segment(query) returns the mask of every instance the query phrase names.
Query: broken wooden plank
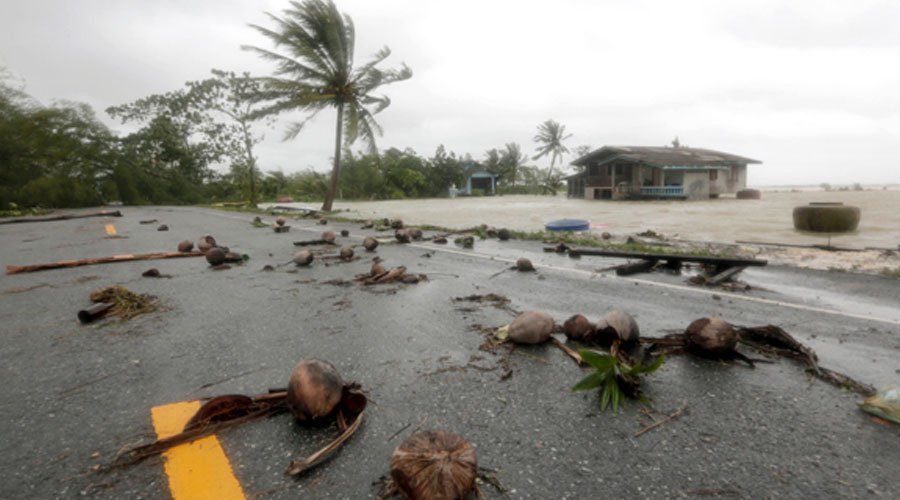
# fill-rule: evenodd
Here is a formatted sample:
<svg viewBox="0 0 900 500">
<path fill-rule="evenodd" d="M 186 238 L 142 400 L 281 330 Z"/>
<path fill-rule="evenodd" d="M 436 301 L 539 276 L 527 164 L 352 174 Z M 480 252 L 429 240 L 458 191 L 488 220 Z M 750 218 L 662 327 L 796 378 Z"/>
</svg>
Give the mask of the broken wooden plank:
<svg viewBox="0 0 900 500">
<path fill-rule="evenodd" d="M 570 248 L 568 252 L 570 256 L 579 256 L 583 255 L 628 258 L 651 260 L 664 260 L 668 262 L 692 262 L 726 267 L 745 266 L 767 266 L 767 260 L 727 257 L 701 256 L 664 253 L 643 252 L 610 250 L 590 248 Z"/>
<path fill-rule="evenodd" d="M 658 261 L 651 259 L 644 259 L 638 262 L 625 264 L 616 267 L 616 274 L 620 276 L 626 276 L 649 271 L 654 268 Z"/>
<path fill-rule="evenodd" d="M 721 284 L 726 281 L 731 279 L 745 269 L 748 266 L 734 266 L 736 267 L 731 267 L 724 270 L 707 279 L 705 283 L 708 286 L 717 286 Z"/>
<path fill-rule="evenodd" d="M 76 219 L 94 217 L 122 217 L 122 213 L 117 210 L 113 212 L 104 211 L 88 214 L 66 214 L 52 217 L 34 218 L 18 218 L 14 219 L 0 220 L 0 224 L 27 223 L 34 222 L 58 221 L 63 220 Z"/>
<path fill-rule="evenodd" d="M 67 260 L 48 263 L 20 266 L 6 265 L 6 275 L 54 269 L 118 262 L 165 259 L 172 258 L 205 256 L 203 252 L 195 251 L 193 252 L 160 252 L 145 254 L 130 254 L 107 257 L 81 259 L 79 260 Z"/>
<path fill-rule="evenodd" d="M 850 252 L 862 252 L 868 250 L 869 248 L 864 249 L 843 247 L 837 247 L 829 245 L 815 244 L 796 244 L 771 242 L 749 241 L 743 240 L 745 241 L 736 241 L 737 244 L 784 247 L 789 248 L 802 248 L 815 249 L 827 251 Z"/>
</svg>

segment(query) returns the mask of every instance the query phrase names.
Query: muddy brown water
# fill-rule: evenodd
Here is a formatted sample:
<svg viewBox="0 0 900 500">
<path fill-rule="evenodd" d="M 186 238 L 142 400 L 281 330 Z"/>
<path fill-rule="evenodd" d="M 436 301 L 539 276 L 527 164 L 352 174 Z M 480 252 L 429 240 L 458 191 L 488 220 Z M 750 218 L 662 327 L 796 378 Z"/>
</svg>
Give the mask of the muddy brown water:
<svg viewBox="0 0 900 500">
<path fill-rule="evenodd" d="M 732 198 L 698 201 L 592 201 L 556 196 L 505 196 L 474 198 L 400 200 L 362 202 L 337 201 L 334 208 L 349 211 L 348 216 L 362 218 L 400 218 L 408 224 L 428 224 L 452 228 L 466 228 L 480 224 L 528 231 L 541 230 L 546 222 L 562 218 L 577 218 L 589 220 L 595 232 L 607 231 L 617 236 L 649 230 L 687 240 L 729 243 L 744 240 L 799 244 L 826 244 L 828 236 L 799 232 L 793 229 L 792 211 L 795 206 L 816 202 L 839 202 L 861 208 L 861 219 L 858 231 L 832 236 L 832 245 L 861 248 L 866 247 L 897 248 L 900 243 L 900 190 L 830 192 L 818 191 L 786 192 L 763 192 L 761 200 L 739 200 Z M 284 205 L 309 206 L 304 204 L 279 204 Z"/>
</svg>

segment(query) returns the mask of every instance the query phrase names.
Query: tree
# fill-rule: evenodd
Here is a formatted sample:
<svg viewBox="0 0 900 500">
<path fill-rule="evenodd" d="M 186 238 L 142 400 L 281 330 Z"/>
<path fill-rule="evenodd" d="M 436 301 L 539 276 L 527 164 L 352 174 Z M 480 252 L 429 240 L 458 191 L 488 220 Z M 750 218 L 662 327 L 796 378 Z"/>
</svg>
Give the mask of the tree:
<svg viewBox="0 0 900 500">
<path fill-rule="evenodd" d="M 519 177 L 519 169 L 524 166 L 528 158 L 526 154 L 522 152 L 520 146 L 515 143 L 507 143 L 504 150 L 501 151 L 499 160 L 503 170 L 506 174 L 510 183 L 514 186 Z"/>
<path fill-rule="evenodd" d="M 558 160 L 562 160 L 562 155 L 569 152 L 568 148 L 562 143 L 573 135 L 571 134 L 565 135 L 565 126 L 560 124 L 554 120 L 549 119 L 538 126 L 538 133 L 533 140 L 540 145 L 536 150 L 538 154 L 532 158 L 536 160 L 544 156 L 550 155 L 551 159 L 550 169 L 547 173 L 547 181 L 548 187 L 553 180 L 553 168 Z M 553 185 L 554 192 L 557 185 Z"/>
<path fill-rule="evenodd" d="M 261 91 L 260 80 L 251 77 L 247 71 L 240 75 L 212 68 L 213 78 L 186 83 L 189 89 L 185 96 L 189 112 L 204 113 L 214 122 L 222 126 L 206 129 L 215 133 L 225 156 L 231 160 L 232 171 L 239 173 L 238 178 L 249 177 L 250 203 L 255 207 L 257 203 L 256 176 L 256 159 L 253 153 L 254 146 L 262 140 L 263 136 L 252 134 L 251 125 L 256 118 L 259 104 L 256 100 Z M 226 118 L 224 124 L 219 118 Z"/>
<path fill-rule="evenodd" d="M 376 151 L 375 136 L 381 134 L 381 128 L 373 117 L 390 105 L 390 98 L 373 94 L 380 86 L 411 78 L 413 72 L 403 63 L 400 70 L 382 70 L 375 67 L 391 54 L 387 46 L 377 52 L 372 60 L 364 65 L 354 68 L 355 28 L 350 17 L 340 12 L 331 0 L 306 0 L 302 2 L 292 1 L 283 18 L 267 14 L 276 25 L 274 29 L 250 25 L 274 43 L 276 49 L 283 48 L 287 55 L 253 46 L 242 47 L 276 63 L 275 75 L 262 79 L 264 86 L 259 98 L 270 103 L 259 114 L 275 115 L 287 111 L 303 111 L 309 113 L 306 119 L 290 126 L 285 139 L 294 138 L 311 119 L 324 109 L 334 107 L 337 112 L 333 166 L 330 184 L 321 210 L 330 211 L 336 194 L 341 162 L 342 133 L 346 131 L 345 141 L 348 146 L 361 137 L 366 142 L 372 152 Z"/>
</svg>

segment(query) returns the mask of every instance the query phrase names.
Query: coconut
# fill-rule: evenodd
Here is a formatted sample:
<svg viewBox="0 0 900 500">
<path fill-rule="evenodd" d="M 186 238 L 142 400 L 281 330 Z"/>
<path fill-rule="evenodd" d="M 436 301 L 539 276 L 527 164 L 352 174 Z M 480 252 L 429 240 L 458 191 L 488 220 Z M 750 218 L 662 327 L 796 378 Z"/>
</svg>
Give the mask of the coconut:
<svg viewBox="0 0 900 500">
<path fill-rule="evenodd" d="M 390 221 L 390 227 L 394 229 L 400 229 L 404 228 L 404 224 L 402 220 L 398 219 L 396 220 Z"/>
<path fill-rule="evenodd" d="M 410 235 L 408 231 L 404 229 L 397 229 L 395 232 L 395 237 L 399 243 L 410 243 Z"/>
<path fill-rule="evenodd" d="M 344 245 L 340 250 L 340 256 L 342 260 L 348 261 L 353 258 L 354 254 L 353 245 Z"/>
<path fill-rule="evenodd" d="M 243 261 L 243 257 L 240 253 L 228 251 L 227 253 L 226 251 L 224 257 L 226 262 L 239 262 Z"/>
<path fill-rule="evenodd" d="M 515 266 L 518 271 L 528 272 L 536 270 L 529 258 L 521 257 L 517 259 Z"/>
<path fill-rule="evenodd" d="M 580 314 L 577 314 L 572 316 L 564 322 L 563 328 L 565 334 L 569 339 L 578 340 L 584 339 L 592 334 L 594 330 L 594 325 L 592 325 L 586 317 Z"/>
<path fill-rule="evenodd" d="M 178 244 L 177 249 L 180 252 L 186 253 L 192 251 L 194 247 L 194 243 L 192 241 L 188 240 L 184 240 Z"/>
<path fill-rule="evenodd" d="M 276 218 L 275 223 L 279 226 L 284 226 L 286 222 L 286 219 L 282 216 L 280 216 Z"/>
<path fill-rule="evenodd" d="M 226 252 L 221 249 L 222 248 L 214 247 L 210 249 L 205 253 L 206 259 L 211 266 L 216 266 L 225 262 L 226 258 Z"/>
<path fill-rule="evenodd" d="M 442 236 L 438 236 L 433 239 L 433 243 L 440 244 L 445 244 L 448 242 L 447 238 Z"/>
<path fill-rule="evenodd" d="M 419 229 L 412 228 L 414 229 L 408 229 L 408 233 L 411 239 L 416 240 L 421 240 L 423 237 L 423 232 Z"/>
<path fill-rule="evenodd" d="M 368 251 L 374 251 L 378 247 L 379 243 L 377 239 L 371 236 L 366 236 L 363 242 L 364 248 Z"/>
<path fill-rule="evenodd" d="M 336 236 L 334 232 L 330 231 L 326 231 L 321 234 L 321 240 L 329 244 L 334 242 L 336 238 Z"/>
<path fill-rule="evenodd" d="M 506 241 L 510 239 L 510 234 L 509 230 L 505 228 L 502 228 L 497 231 L 497 235 L 498 239 L 502 241 Z"/>
<path fill-rule="evenodd" d="M 197 247 L 200 251 L 205 253 L 210 249 L 217 246 L 217 242 L 212 236 L 207 234 L 200 237 L 197 243 Z"/>
<path fill-rule="evenodd" d="M 538 344 L 544 342 L 549 339 L 554 329 L 555 325 L 554 319 L 548 313 L 537 311 L 526 311 L 515 318 L 508 328 L 508 336 L 511 341 L 522 344 Z"/>
<path fill-rule="evenodd" d="M 321 218 L 318 223 L 321 225 L 327 225 L 328 221 L 327 219 Z"/>
<path fill-rule="evenodd" d="M 737 333 L 731 325 L 719 317 L 709 317 L 696 320 L 689 325 L 685 332 L 686 345 L 689 350 L 698 354 L 717 357 L 733 354 L 738 340 Z"/>
<path fill-rule="evenodd" d="M 605 345 L 611 345 L 615 340 L 619 340 L 623 346 L 628 345 L 632 345 L 638 341 L 640 332 L 637 323 L 633 317 L 628 313 L 618 309 L 615 309 L 610 311 L 597 322 L 594 340 L 600 344 Z"/>
<path fill-rule="evenodd" d="M 376 262 L 372 264 L 370 272 L 371 275 L 374 276 L 382 274 L 386 272 L 386 270 L 383 265 L 379 262 Z"/>
<path fill-rule="evenodd" d="M 298 266 L 306 266 L 310 264 L 313 260 L 313 253 L 309 250 L 301 250 L 296 252 L 292 260 Z"/>
<path fill-rule="evenodd" d="M 349 230 L 345 229 L 344 229 L 340 231 L 340 235 L 343 237 L 347 237 L 350 235 Z"/>
<path fill-rule="evenodd" d="M 169 227 L 165 224 L 161 224 L 163 225 L 158 226 L 157 230 L 160 231 L 168 231 L 169 229 Z"/>
<path fill-rule="evenodd" d="M 325 361 L 313 358 L 302 360 L 296 365 L 291 374 L 288 386 L 286 400 L 289 409 L 298 420 L 307 421 L 318 419 L 330 415 L 342 399 L 343 387 L 343 381 L 334 366 Z"/>
<path fill-rule="evenodd" d="M 477 459 L 474 447 L 461 436 L 445 430 L 426 430 L 414 433 L 395 449 L 390 459 L 391 476 L 400 491 L 407 497 L 414 500 L 425 499 L 464 499 L 473 491 L 477 474 Z"/>
</svg>

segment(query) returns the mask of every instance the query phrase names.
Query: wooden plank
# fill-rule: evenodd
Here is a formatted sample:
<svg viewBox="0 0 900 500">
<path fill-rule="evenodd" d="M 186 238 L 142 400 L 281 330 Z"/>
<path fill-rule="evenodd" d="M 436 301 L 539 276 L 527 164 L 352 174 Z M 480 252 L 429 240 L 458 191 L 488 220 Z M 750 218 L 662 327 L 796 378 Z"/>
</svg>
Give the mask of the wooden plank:
<svg viewBox="0 0 900 500">
<path fill-rule="evenodd" d="M 94 217 L 123 217 L 119 210 L 111 212 L 103 211 L 95 213 L 85 214 L 72 214 L 55 216 L 51 217 L 35 218 L 32 217 L 12 219 L 0 220 L 0 224 L 28 223 L 33 222 L 39 222 L 56 221 Z"/>
<path fill-rule="evenodd" d="M 569 256 L 579 256 L 583 255 L 628 258 L 651 260 L 664 260 L 672 262 L 693 262 L 727 267 L 744 266 L 767 266 L 767 260 L 720 257 L 683 255 L 677 254 L 610 250 L 588 248 L 569 248 Z"/>
<path fill-rule="evenodd" d="M 620 276 L 626 276 L 645 272 L 650 270 L 657 264 L 656 260 L 646 259 L 638 262 L 620 265 L 616 267 L 616 274 Z"/>
<path fill-rule="evenodd" d="M 204 256 L 203 252 L 196 251 L 192 252 L 160 252 L 145 254 L 130 254 L 96 258 L 90 258 L 78 260 L 69 260 L 22 266 L 6 265 L 6 275 L 40 271 L 44 270 L 119 262 L 163 259 Z"/>
<path fill-rule="evenodd" d="M 726 269 L 706 280 L 706 285 L 711 286 L 715 286 L 719 285 L 725 281 L 730 279 L 745 269 L 746 269 L 746 266 L 737 266 Z"/>
</svg>

